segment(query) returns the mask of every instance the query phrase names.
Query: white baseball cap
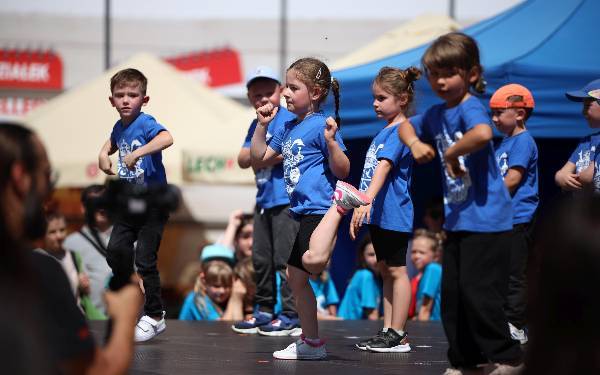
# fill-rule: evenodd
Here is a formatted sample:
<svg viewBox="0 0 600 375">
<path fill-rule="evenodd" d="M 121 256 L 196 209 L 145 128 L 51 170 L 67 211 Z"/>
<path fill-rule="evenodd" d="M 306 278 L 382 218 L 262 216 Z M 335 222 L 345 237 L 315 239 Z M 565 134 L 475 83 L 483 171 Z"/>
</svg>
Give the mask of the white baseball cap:
<svg viewBox="0 0 600 375">
<path fill-rule="evenodd" d="M 273 80 L 279 83 L 281 83 L 280 79 L 277 73 L 271 68 L 267 66 L 259 66 L 254 69 L 248 74 L 248 78 L 246 84 L 247 88 L 254 80 L 261 78 L 265 78 Z"/>
</svg>

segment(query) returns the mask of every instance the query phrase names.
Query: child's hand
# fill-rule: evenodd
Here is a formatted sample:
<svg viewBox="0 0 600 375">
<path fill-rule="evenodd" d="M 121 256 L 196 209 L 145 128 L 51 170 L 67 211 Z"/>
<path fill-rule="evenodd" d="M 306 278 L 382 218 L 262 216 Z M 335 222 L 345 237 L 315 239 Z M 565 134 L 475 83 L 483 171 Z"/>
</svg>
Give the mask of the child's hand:
<svg viewBox="0 0 600 375">
<path fill-rule="evenodd" d="M 236 278 L 233 283 L 232 288 L 232 295 L 235 295 L 240 297 L 244 297 L 247 293 L 247 289 L 243 282 L 238 278 Z"/>
<path fill-rule="evenodd" d="M 456 157 L 449 157 L 445 154 L 444 159 L 447 171 L 450 177 L 454 179 L 457 178 L 464 176 L 466 174 L 466 170 L 460 163 L 458 158 Z"/>
<path fill-rule="evenodd" d="M 238 228 L 242 221 L 243 215 L 243 210 L 239 209 L 232 211 L 229 217 L 229 225 L 233 226 L 234 228 Z"/>
<path fill-rule="evenodd" d="M 112 163 L 108 155 L 100 155 L 99 158 L 99 167 L 105 174 L 110 175 L 115 175 L 115 174 L 112 170 Z"/>
<path fill-rule="evenodd" d="M 90 281 L 88 276 L 84 273 L 80 273 L 79 276 L 79 289 L 84 295 L 88 295 L 90 292 Z"/>
<path fill-rule="evenodd" d="M 135 170 L 135 166 L 137 162 L 139 159 L 139 157 L 135 156 L 135 154 L 136 153 L 132 152 L 123 157 L 123 161 L 128 169 L 133 170 Z"/>
<path fill-rule="evenodd" d="M 353 215 L 351 220 L 350 229 L 350 236 L 352 240 L 356 240 L 359 231 L 366 217 L 366 224 L 370 223 L 371 202 L 368 205 L 359 207 L 354 209 Z"/>
<path fill-rule="evenodd" d="M 420 141 L 421 140 L 417 140 L 410 146 L 410 150 L 416 162 L 421 164 L 426 163 L 432 160 L 435 156 L 435 150 L 430 145 Z"/>
<path fill-rule="evenodd" d="M 574 173 L 558 173 L 557 176 L 557 181 L 560 187 L 566 190 L 572 191 L 581 190 L 583 185 L 580 180 L 580 176 Z"/>
<path fill-rule="evenodd" d="M 326 118 L 326 126 L 324 131 L 324 135 L 325 139 L 327 142 L 331 142 L 335 141 L 335 136 L 338 130 L 338 125 L 335 120 L 331 117 Z"/>
<path fill-rule="evenodd" d="M 267 126 L 276 115 L 278 111 L 278 107 L 274 107 L 272 103 L 268 103 L 260 107 L 256 110 L 257 118 L 258 122 L 263 126 Z"/>
</svg>

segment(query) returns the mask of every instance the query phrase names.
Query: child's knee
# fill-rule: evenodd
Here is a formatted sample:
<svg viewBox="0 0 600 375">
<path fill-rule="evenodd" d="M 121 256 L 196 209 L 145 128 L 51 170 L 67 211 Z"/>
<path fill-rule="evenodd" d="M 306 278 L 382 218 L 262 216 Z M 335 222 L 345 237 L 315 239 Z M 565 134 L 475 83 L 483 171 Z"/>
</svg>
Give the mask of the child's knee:
<svg viewBox="0 0 600 375">
<path fill-rule="evenodd" d="M 328 260 L 326 256 L 315 254 L 309 250 L 304 253 L 302 257 L 302 261 L 304 268 L 308 271 L 313 274 L 318 274 L 322 272 L 325 268 L 327 264 Z"/>
</svg>

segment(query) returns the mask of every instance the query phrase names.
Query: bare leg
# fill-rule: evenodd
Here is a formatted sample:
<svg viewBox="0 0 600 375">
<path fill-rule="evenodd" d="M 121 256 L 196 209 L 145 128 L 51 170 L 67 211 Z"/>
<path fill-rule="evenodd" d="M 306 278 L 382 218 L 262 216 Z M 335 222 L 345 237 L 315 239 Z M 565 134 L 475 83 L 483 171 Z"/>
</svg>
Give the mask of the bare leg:
<svg viewBox="0 0 600 375">
<path fill-rule="evenodd" d="M 302 258 L 303 267 L 312 274 L 318 274 L 324 270 L 330 258 L 337 236 L 337 230 L 343 216 L 337 210 L 337 205 L 332 205 L 327 212 L 312 234 L 309 245 L 309 250 L 305 252 Z"/>
<path fill-rule="evenodd" d="M 393 280 L 387 266 L 384 261 L 379 261 L 377 265 L 383 280 L 383 308 L 384 312 L 383 323 L 384 328 L 390 328 L 392 323 L 393 295 Z"/>
<path fill-rule="evenodd" d="M 406 265 L 399 267 L 388 267 L 388 271 L 393 284 L 392 314 L 391 321 L 391 327 L 396 330 L 404 330 L 408 314 L 411 297 L 411 289 L 410 282 L 408 278 Z"/>
<path fill-rule="evenodd" d="M 316 299 L 308 280 L 308 274 L 302 270 L 288 264 L 288 283 L 292 291 L 295 301 L 296 309 L 300 320 L 303 333 L 306 338 L 311 339 L 318 339 L 318 325 L 317 318 Z"/>
</svg>

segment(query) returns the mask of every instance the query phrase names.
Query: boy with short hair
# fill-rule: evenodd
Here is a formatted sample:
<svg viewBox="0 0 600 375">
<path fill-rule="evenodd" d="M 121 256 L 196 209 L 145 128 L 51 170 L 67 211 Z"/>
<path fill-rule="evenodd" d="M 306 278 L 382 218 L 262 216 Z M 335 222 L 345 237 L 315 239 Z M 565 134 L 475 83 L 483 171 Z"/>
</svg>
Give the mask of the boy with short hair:
<svg viewBox="0 0 600 375">
<path fill-rule="evenodd" d="M 592 185 L 595 192 L 600 192 L 600 152 L 597 151 L 600 146 L 600 132 L 596 132 L 582 139 L 577 148 L 569 160 L 561 170 L 556 173 L 557 183 L 564 173 L 563 170 L 570 167 L 571 160 L 578 156 L 580 164 L 576 164 L 577 170 L 577 181 L 584 185 Z M 595 129 L 600 128 L 600 78 L 590 82 L 580 90 L 572 91 L 565 94 L 570 101 L 582 102 L 583 108 L 582 112 L 588 123 L 590 128 Z"/>
<path fill-rule="evenodd" d="M 529 254 L 532 246 L 533 222 L 539 201 L 538 192 L 538 172 L 537 168 L 538 152 L 535 141 L 526 129 L 526 122 L 534 108 L 535 104 L 532 94 L 527 88 L 518 84 L 509 84 L 498 89 L 492 96 L 490 100 L 490 107 L 492 111 L 492 120 L 499 131 L 505 135 L 495 154 L 505 185 L 512 197 L 513 217 L 513 226 L 510 250 L 510 269 L 507 299 L 505 309 L 511 335 L 513 339 L 525 344 L 528 340 L 525 329 L 526 321 L 526 273 Z"/>
<path fill-rule="evenodd" d="M 555 181 L 558 186 L 567 191 L 580 191 L 582 188 L 581 173 L 588 168 L 596 153 L 596 146 L 600 137 L 600 132 L 597 131 L 585 137 L 583 137 L 569 159 L 565 164 L 555 175 Z M 596 130 L 600 128 L 600 105 L 594 95 L 600 98 L 600 78 L 588 83 L 581 89 L 564 93 L 569 100 L 583 103 L 583 115 L 588 120 L 589 127 Z"/>
<path fill-rule="evenodd" d="M 258 333 L 262 335 L 274 336 L 294 335 L 300 333 L 300 324 L 296 310 L 293 296 L 287 282 L 286 272 L 287 262 L 292 249 L 299 225 L 290 215 L 288 211 L 290 204 L 283 177 L 282 155 L 273 162 L 251 161 L 250 152 L 251 140 L 257 125 L 256 119 L 251 123 L 247 136 L 238 156 L 238 163 L 241 168 L 254 168 L 257 190 L 254 218 L 254 232 L 252 258 L 255 271 L 256 289 L 255 303 L 257 307 L 251 319 L 235 323 L 231 328 L 237 333 Z M 275 107 L 279 108 L 277 114 L 269 124 L 265 142 L 270 143 L 271 137 L 284 127 L 285 123 L 294 119 L 296 116 L 280 105 L 282 87 L 278 75 L 269 67 L 261 66 L 254 70 L 247 81 L 248 99 L 256 110 L 269 102 Z M 276 317 L 274 309 L 277 302 L 277 292 L 276 273 L 280 275 L 281 283 L 280 289 L 282 312 Z"/>
<path fill-rule="evenodd" d="M 130 183 L 147 185 L 167 183 L 164 167 L 162 161 L 161 151 L 174 143 L 170 133 L 151 116 L 140 111 L 148 102 L 150 98 L 146 95 L 147 79 L 141 72 L 135 69 L 125 69 L 116 73 L 110 80 L 111 95 L 109 99 L 121 117 L 114 126 L 109 140 L 104 143 L 99 155 L 99 168 L 110 176 L 114 174 L 109 156 L 119 150 L 117 169 L 119 178 Z M 122 255 L 134 252 L 134 244 L 137 240 L 135 263 L 138 273 L 142 276 L 145 295 L 144 316 L 139 320 L 135 330 L 135 340 L 139 342 L 149 340 L 165 330 L 166 326 L 161 298 L 160 278 L 157 267 L 157 255 L 164 227 L 168 219 L 168 215 L 151 209 L 142 222 L 130 222 L 124 218 L 119 218 L 115 222 L 107 250 L 107 261 L 113 271 L 113 277 L 121 278 L 129 276 L 120 274 L 133 269 L 133 264 L 122 264 L 124 259 L 130 259 L 134 257 Z"/>
</svg>

